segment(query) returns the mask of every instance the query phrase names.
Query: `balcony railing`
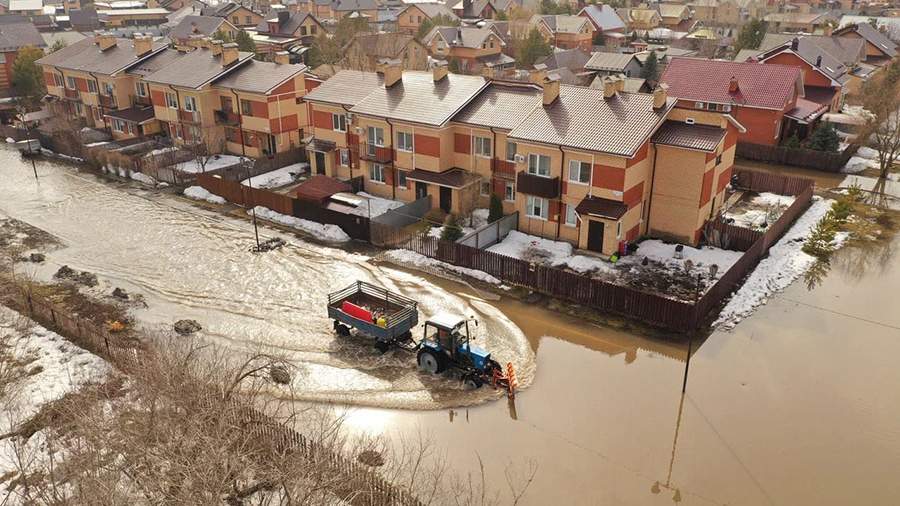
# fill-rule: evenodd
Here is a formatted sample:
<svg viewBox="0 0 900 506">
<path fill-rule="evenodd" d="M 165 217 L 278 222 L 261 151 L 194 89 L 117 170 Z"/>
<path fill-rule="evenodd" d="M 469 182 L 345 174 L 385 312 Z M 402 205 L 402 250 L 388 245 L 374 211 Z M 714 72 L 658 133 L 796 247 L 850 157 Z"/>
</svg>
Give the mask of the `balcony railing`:
<svg viewBox="0 0 900 506">
<path fill-rule="evenodd" d="M 189 123 L 194 123 L 196 124 L 201 122 L 200 115 L 199 111 L 193 111 L 179 110 L 178 114 L 180 122 Z"/>
<path fill-rule="evenodd" d="M 66 98 L 75 99 L 80 99 L 80 93 L 78 90 L 74 89 L 65 88 L 65 96 Z"/>
<path fill-rule="evenodd" d="M 560 184 L 559 177 L 550 178 L 521 172 L 517 174 L 516 185 L 516 191 L 520 193 L 551 199 L 559 198 L 560 194 Z"/>
<path fill-rule="evenodd" d="M 101 107 L 112 108 L 117 108 L 117 102 L 115 97 L 110 95 L 104 95 L 100 94 L 99 97 L 99 104 Z"/>
<path fill-rule="evenodd" d="M 515 162 L 506 160 L 498 159 L 494 158 L 496 159 L 492 159 L 492 170 L 495 174 L 513 177 L 515 176 L 516 169 L 515 168 Z"/>
<path fill-rule="evenodd" d="M 389 147 L 383 147 L 365 143 L 361 143 L 359 149 L 359 158 L 365 160 L 381 163 L 387 163 L 393 161 L 393 150 Z"/>
<path fill-rule="evenodd" d="M 151 98 L 148 96 L 139 96 L 135 95 L 132 100 L 133 105 L 138 106 L 151 106 L 152 104 Z"/>
<path fill-rule="evenodd" d="M 220 125 L 231 126 L 237 126 L 240 122 L 240 117 L 236 113 L 228 111 L 220 110 L 215 110 L 214 115 L 216 124 Z"/>
</svg>

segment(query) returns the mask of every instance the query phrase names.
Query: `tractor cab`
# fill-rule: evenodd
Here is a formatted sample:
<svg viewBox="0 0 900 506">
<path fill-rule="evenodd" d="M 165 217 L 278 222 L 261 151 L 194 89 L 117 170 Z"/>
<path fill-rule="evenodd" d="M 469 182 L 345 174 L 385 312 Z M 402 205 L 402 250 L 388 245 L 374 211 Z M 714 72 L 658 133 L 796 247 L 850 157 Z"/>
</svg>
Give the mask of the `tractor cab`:
<svg viewBox="0 0 900 506">
<path fill-rule="evenodd" d="M 497 364 L 491 360 L 490 354 L 481 348 L 471 344 L 474 329 L 470 328 L 470 324 L 477 326 L 477 321 L 466 319 L 461 316 L 443 313 L 436 315 L 424 323 L 425 331 L 419 358 L 420 367 L 433 374 L 441 372 L 449 367 L 480 373 L 485 373 Z"/>
</svg>

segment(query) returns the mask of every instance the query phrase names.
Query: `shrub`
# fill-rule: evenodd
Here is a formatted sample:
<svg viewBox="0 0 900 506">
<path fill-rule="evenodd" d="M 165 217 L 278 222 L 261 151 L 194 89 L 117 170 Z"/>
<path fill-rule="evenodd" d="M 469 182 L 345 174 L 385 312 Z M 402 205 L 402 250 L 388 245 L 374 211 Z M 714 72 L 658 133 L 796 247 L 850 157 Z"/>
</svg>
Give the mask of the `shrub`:
<svg viewBox="0 0 900 506">
<path fill-rule="evenodd" d="M 446 217 L 441 235 L 441 240 L 454 242 L 463 236 L 463 231 L 459 223 L 458 217 L 452 214 L 451 214 Z"/>
<path fill-rule="evenodd" d="M 496 193 L 492 193 L 490 200 L 488 222 L 492 223 L 500 219 L 504 216 L 503 211 L 502 200 Z"/>
</svg>

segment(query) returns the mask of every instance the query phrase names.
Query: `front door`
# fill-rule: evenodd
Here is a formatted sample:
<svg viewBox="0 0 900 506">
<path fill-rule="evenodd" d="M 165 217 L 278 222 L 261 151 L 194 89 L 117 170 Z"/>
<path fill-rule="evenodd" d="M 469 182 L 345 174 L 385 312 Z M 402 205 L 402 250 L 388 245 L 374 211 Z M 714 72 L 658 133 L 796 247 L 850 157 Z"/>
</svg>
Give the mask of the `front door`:
<svg viewBox="0 0 900 506">
<path fill-rule="evenodd" d="M 604 223 L 599 221 L 589 220 L 588 236 L 587 243 L 587 249 L 591 251 L 602 252 L 603 247 Z"/>
<path fill-rule="evenodd" d="M 427 188 L 427 184 L 422 182 L 417 181 L 415 184 L 415 193 L 416 199 L 424 198 L 428 193 Z"/>
<path fill-rule="evenodd" d="M 440 207 L 444 212 L 449 213 L 451 212 L 452 204 L 452 190 L 453 189 L 441 186 L 440 189 Z"/>
<path fill-rule="evenodd" d="M 315 166 L 316 174 L 325 174 L 325 152 L 315 151 Z"/>
</svg>

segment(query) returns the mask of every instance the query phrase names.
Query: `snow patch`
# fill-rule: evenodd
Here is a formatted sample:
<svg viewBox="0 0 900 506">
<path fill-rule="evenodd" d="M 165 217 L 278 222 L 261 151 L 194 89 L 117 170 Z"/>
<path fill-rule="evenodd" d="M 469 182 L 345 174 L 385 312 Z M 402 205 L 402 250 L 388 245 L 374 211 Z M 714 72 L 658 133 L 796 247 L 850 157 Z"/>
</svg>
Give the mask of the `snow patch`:
<svg viewBox="0 0 900 506">
<path fill-rule="evenodd" d="M 771 248 L 767 257 L 759 263 L 740 289 L 736 292 L 720 314 L 714 325 L 726 329 L 731 329 L 744 318 L 752 313 L 755 308 L 765 303 L 771 294 L 782 291 L 803 274 L 816 262 L 816 258 L 803 252 L 802 248 L 806 238 L 819 220 L 824 216 L 831 207 L 833 200 L 816 199 L 809 209 L 801 216 L 781 239 Z M 847 239 L 848 233 L 837 233 L 834 246 L 839 247 Z"/>
<path fill-rule="evenodd" d="M 180 163 L 176 165 L 177 169 L 183 172 L 190 173 L 194 173 L 209 172 L 214 170 L 239 164 L 242 159 L 235 155 L 222 155 L 212 155 L 206 162 L 205 167 L 201 166 L 200 162 L 195 159 Z"/>
<path fill-rule="evenodd" d="M 15 139 L 11 137 L 7 137 L 5 140 L 7 143 L 12 144 L 16 143 L 16 141 Z"/>
<path fill-rule="evenodd" d="M 580 273 L 595 272 L 614 272 L 612 264 L 601 258 L 590 256 L 574 254 L 574 248 L 570 243 L 545 239 L 513 230 L 499 243 L 487 248 L 488 251 L 523 260 L 536 262 L 556 267 L 566 267 Z"/>
<path fill-rule="evenodd" d="M 130 175 L 131 179 L 147 185 L 154 186 L 156 185 L 156 180 L 148 175 L 136 171 L 132 171 Z"/>
<path fill-rule="evenodd" d="M 351 208 L 348 212 L 355 215 L 368 217 L 371 206 L 371 217 L 379 216 L 393 209 L 401 207 L 405 203 L 389 199 L 379 197 L 363 192 L 358 192 L 356 195 L 363 197 L 361 202 L 357 207 Z"/>
<path fill-rule="evenodd" d="M 409 250 L 400 249 L 387 251 L 384 255 L 385 258 L 400 265 L 407 266 L 411 265 L 420 268 L 436 268 L 472 278 L 491 284 L 500 285 L 501 281 L 495 277 L 482 271 L 457 266 L 431 258 Z"/>
<path fill-rule="evenodd" d="M 298 180 L 301 175 L 309 171 L 309 163 L 298 163 L 290 165 L 265 173 L 257 175 L 242 181 L 241 184 L 245 186 L 251 186 L 255 188 L 266 189 L 276 188 L 288 185 Z"/>
<path fill-rule="evenodd" d="M 178 151 L 180 148 L 173 146 L 172 147 L 168 147 L 155 149 L 149 152 L 144 155 L 145 158 L 150 157 L 156 156 L 171 152 Z"/>
<path fill-rule="evenodd" d="M 695 267 L 708 267 L 714 264 L 718 266 L 716 279 L 720 277 L 726 272 L 743 256 L 743 252 L 722 249 L 709 246 L 698 248 L 683 245 L 681 260 L 674 257 L 677 244 L 669 244 L 653 239 L 640 242 L 637 252 L 632 255 L 624 257 L 618 261 L 620 265 L 639 264 L 645 256 L 651 260 L 659 262 L 671 268 L 682 269 L 685 261 L 690 260 Z"/>
<path fill-rule="evenodd" d="M 323 224 L 308 220 L 278 213 L 268 208 L 262 206 L 258 206 L 253 209 L 259 218 L 281 224 L 301 231 L 309 234 L 321 240 L 329 242 L 348 242 L 350 238 L 339 226 L 331 224 Z"/>
<path fill-rule="evenodd" d="M 228 201 L 221 197 L 213 194 L 201 186 L 190 186 L 183 191 L 183 194 L 187 197 L 192 199 L 206 201 L 215 204 L 224 204 Z"/>
</svg>

